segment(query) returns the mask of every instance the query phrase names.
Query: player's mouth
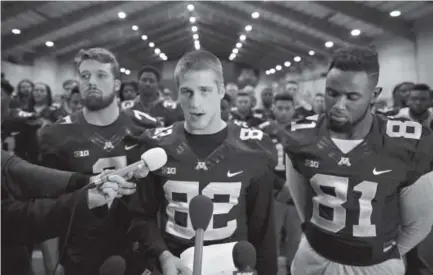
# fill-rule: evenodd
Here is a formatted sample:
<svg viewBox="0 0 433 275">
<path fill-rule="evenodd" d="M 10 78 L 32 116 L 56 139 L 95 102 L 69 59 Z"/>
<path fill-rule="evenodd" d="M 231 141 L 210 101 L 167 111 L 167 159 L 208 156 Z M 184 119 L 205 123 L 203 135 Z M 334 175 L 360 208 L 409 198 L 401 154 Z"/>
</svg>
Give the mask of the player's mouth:
<svg viewBox="0 0 433 275">
<path fill-rule="evenodd" d="M 331 114 L 331 116 L 332 120 L 342 123 L 346 122 L 348 120 L 346 116 L 335 114 Z"/>
<path fill-rule="evenodd" d="M 192 112 L 190 113 L 192 117 L 198 118 L 202 118 L 200 117 L 204 116 L 205 113 L 196 112 Z"/>
</svg>

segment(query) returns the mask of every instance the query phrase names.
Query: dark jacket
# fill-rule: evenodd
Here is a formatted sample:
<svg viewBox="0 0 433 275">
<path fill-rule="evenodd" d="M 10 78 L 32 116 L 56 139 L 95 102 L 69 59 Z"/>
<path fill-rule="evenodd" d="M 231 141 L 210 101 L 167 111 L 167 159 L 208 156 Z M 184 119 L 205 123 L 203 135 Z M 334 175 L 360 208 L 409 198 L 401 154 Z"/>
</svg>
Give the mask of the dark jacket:
<svg viewBox="0 0 433 275">
<path fill-rule="evenodd" d="M 86 191 L 67 192 L 75 190 L 89 183 L 89 177 L 74 173 L 59 171 L 31 164 L 7 152 L 1 151 L 1 219 L 2 223 L 1 262 L 1 274 L 8 275 L 27 274 L 31 266 L 31 259 L 28 246 L 58 236 L 66 232 L 74 207 L 76 215 L 80 215 L 80 219 L 85 220 L 94 218 L 92 214 L 88 209 Z"/>
</svg>

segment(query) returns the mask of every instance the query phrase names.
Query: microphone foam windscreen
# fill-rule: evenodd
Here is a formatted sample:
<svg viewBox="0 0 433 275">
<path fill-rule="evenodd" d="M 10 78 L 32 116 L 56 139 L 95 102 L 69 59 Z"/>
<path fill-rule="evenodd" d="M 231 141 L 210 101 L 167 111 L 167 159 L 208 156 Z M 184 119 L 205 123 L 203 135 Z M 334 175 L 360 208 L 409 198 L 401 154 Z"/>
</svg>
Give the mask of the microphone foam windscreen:
<svg viewBox="0 0 433 275">
<path fill-rule="evenodd" d="M 124 275 L 124 274 L 126 267 L 126 263 L 124 259 L 120 256 L 116 255 L 112 256 L 111 256 L 105 260 L 103 264 L 100 267 L 98 271 L 99 271 L 99 275 Z"/>
<path fill-rule="evenodd" d="M 201 229 L 206 230 L 207 226 L 208 226 L 210 221 L 213 214 L 213 203 L 210 198 L 202 195 L 196 195 L 191 201 L 189 205 L 189 213 L 192 225 L 194 230 Z"/>
<path fill-rule="evenodd" d="M 246 241 L 238 241 L 233 248 L 232 256 L 235 267 L 239 270 L 243 270 L 247 267 L 253 268 L 254 270 L 256 263 L 256 251 L 253 245 L 250 243 Z"/>
<path fill-rule="evenodd" d="M 167 155 L 164 149 L 159 147 L 155 148 L 153 148 L 148 150 L 141 155 L 141 159 L 146 163 L 150 171 L 154 171 L 159 169 L 165 165 L 167 161 Z"/>
</svg>

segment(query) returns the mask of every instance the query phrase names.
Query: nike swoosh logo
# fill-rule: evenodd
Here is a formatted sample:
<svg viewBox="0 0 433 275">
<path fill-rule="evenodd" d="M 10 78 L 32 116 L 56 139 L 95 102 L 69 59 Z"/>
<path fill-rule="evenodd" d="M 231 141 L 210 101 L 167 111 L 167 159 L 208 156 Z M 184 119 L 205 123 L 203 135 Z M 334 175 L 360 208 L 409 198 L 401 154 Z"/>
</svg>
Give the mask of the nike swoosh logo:
<svg viewBox="0 0 433 275">
<path fill-rule="evenodd" d="M 393 170 L 389 170 L 377 171 L 375 167 L 373 170 L 373 175 L 379 175 L 390 172 Z"/>
<path fill-rule="evenodd" d="M 125 144 L 125 150 L 128 150 L 126 151 L 130 150 L 138 145 L 139 144 L 133 144 L 135 145 L 127 146 Z"/>
<path fill-rule="evenodd" d="M 242 171 L 238 171 L 240 172 L 231 173 L 229 170 L 227 173 L 227 177 L 233 177 L 242 173 L 244 172 Z"/>
</svg>

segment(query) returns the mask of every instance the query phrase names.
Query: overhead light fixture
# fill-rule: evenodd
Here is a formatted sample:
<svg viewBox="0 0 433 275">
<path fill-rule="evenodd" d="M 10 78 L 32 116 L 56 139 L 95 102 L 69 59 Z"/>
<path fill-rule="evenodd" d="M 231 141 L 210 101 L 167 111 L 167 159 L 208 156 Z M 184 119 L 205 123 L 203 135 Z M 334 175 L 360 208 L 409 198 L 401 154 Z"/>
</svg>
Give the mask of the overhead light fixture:
<svg viewBox="0 0 433 275">
<path fill-rule="evenodd" d="M 137 25 L 133 25 L 132 28 L 133 31 L 138 31 L 139 27 Z"/>
<path fill-rule="evenodd" d="M 54 46 L 54 42 L 50 41 L 46 41 L 45 44 L 47 47 L 53 47 Z"/>
<path fill-rule="evenodd" d="M 275 70 L 279 70 L 278 71 L 282 69 L 282 66 L 281 65 L 277 65 L 275 68 L 277 69 Z"/>
<path fill-rule="evenodd" d="M 200 44 L 200 41 L 198 40 L 194 40 L 194 44 Z"/>
<path fill-rule="evenodd" d="M 271 74 L 270 73 L 269 70 L 266 70 L 265 73 L 267 75 Z"/>
<path fill-rule="evenodd" d="M 242 36 L 241 34 L 239 38 L 241 41 L 245 41 L 246 40 L 246 36 L 242 34 Z"/>
<path fill-rule="evenodd" d="M 12 29 L 12 31 L 11 29 L 12 33 L 17 35 L 21 33 L 22 32 L 18 29 Z"/>
<path fill-rule="evenodd" d="M 295 57 L 294 58 L 295 63 L 296 62 L 300 62 L 301 61 L 301 57 L 297 56 Z"/>
<path fill-rule="evenodd" d="M 229 60 L 231 60 L 235 59 L 236 55 L 235 54 L 231 54 L 229 57 Z"/>
<path fill-rule="evenodd" d="M 192 26 L 191 29 L 192 32 L 197 32 L 198 29 L 197 26 Z"/>
<path fill-rule="evenodd" d="M 251 15 L 252 18 L 255 19 L 259 18 L 260 14 L 257 12 L 253 12 Z"/>
<path fill-rule="evenodd" d="M 126 17 L 126 13 L 122 11 L 118 13 L 118 17 L 121 19 L 127 18 Z"/>
<path fill-rule="evenodd" d="M 194 9 L 194 5 L 190 4 L 188 4 L 187 8 L 189 11 L 193 11 Z"/>
<path fill-rule="evenodd" d="M 240 51 L 236 48 L 235 48 L 231 51 L 235 54 L 236 54 Z"/>
<path fill-rule="evenodd" d="M 284 61 L 284 66 L 286 67 L 290 67 L 291 66 L 291 62 L 290 61 L 286 61 L 285 63 Z"/>
<path fill-rule="evenodd" d="M 252 30 L 252 26 L 251 25 L 247 25 L 245 28 L 245 32 L 246 31 L 248 32 Z"/>
<path fill-rule="evenodd" d="M 312 50 L 310 50 L 309 53 L 310 56 L 314 56 L 315 54 L 316 53 Z"/>
<path fill-rule="evenodd" d="M 200 50 L 201 47 L 200 44 L 195 44 L 195 48 L 196 50 Z"/>
<path fill-rule="evenodd" d="M 190 23 L 195 23 L 196 22 L 196 18 L 194 17 L 190 17 L 189 19 Z"/>
<path fill-rule="evenodd" d="M 165 55 L 160 58 L 165 61 L 168 59 L 167 56 L 165 56 Z"/>
<path fill-rule="evenodd" d="M 198 34 L 194 33 L 192 36 L 193 39 L 196 40 L 198 39 Z"/>
<path fill-rule="evenodd" d="M 122 73 L 126 72 L 125 71 L 125 68 L 121 68 L 120 71 Z"/>
<path fill-rule="evenodd" d="M 147 45 L 149 45 L 149 47 L 153 48 L 155 45 L 153 42 L 151 42 Z"/>
<path fill-rule="evenodd" d="M 274 68 L 272 68 L 271 70 L 270 68 L 270 73 L 273 74 L 276 72 Z"/>
<path fill-rule="evenodd" d="M 129 75 L 130 74 L 130 70 L 126 69 L 125 72 L 126 75 Z"/>
<path fill-rule="evenodd" d="M 242 43 L 238 42 L 237 44 L 236 42 L 236 47 L 239 48 L 243 47 L 242 46 Z"/>
<path fill-rule="evenodd" d="M 161 50 L 159 48 L 155 48 L 154 51 L 156 55 L 157 53 L 157 55 L 161 53 Z"/>
<path fill-rule="evenodd" d="M 358 29 L 354 29 L 351 31 L 351 35 L 354 36 L 359 36 L 361 33 L 362 32 Z"/>
<path fill-rule="evenodd" d="M 332 41 L 328 41 L 325 43 L 325 47 L 330 48 L 334 46 L 334 43 Z"/>
<path fill-rule="evenodd" d="M 146 40 L 149 38 L 145 35 L 143 35 L 142 34 L 141 39 L 145 41 Z"/>
<path fill-rule="evenodd" d="M 390 16 L 393 17 L 397 17 L 401 15 L 401 12 L 398 10 L 394 10 L 390 12 Z"/>
</svg>

